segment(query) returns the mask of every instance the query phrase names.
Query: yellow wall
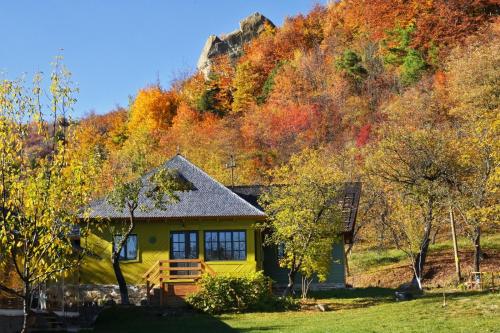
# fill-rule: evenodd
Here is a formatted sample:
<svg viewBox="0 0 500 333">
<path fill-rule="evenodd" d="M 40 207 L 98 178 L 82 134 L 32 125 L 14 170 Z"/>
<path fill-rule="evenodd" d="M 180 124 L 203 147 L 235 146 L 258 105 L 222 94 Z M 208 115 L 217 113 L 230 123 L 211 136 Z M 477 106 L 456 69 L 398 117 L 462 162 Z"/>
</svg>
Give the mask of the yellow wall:
<svg viewBox="0 0 500 333">
<path fill-rule="evenodd" d="M 241 273 L 254 272 L 262 268 L 261 257 L 260 235 L 253 227 L 256 221 L 252 220 L 223 219 L 215 220 L 199 220 L 170 220 L 138 221 L 133 232 L 138 238 L 138 258 L 134 261 L 121 261 L 121 268 L 128 284 L 135 285 L 144 283 L 142 276 L 157 260 L 169 260 L 170 236 L 170 231 L 198 231 L 199 247 L 199 258 L 204 261 L 204 231 L 217 230 L 246 230 L 247 248 L 246 261 L 208 261 L 207 264 L 217 273 L 237 274 Z M 81 241 L 83 247 L 93 253 L 86 257 L 81 268 L 81 284 L 117 284 L 111 263 L 112 235 L 109 227 L 103 231 L 94 233 Z M 259 244 L 256 251 L 255 246 L 256 242 Z"/>
</svg>

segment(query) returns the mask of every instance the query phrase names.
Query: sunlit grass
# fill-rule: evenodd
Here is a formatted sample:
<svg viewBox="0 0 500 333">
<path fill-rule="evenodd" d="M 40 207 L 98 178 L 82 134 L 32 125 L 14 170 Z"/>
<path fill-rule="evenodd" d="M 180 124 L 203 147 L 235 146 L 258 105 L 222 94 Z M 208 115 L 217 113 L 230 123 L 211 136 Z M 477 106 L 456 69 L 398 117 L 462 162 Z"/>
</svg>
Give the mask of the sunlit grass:
<svg viewBox="0 0 500 333">
<path fill-rule="evenodd" d="M 161 310 L 142 308 L 121 309 L 117 308 L 106 310 L 98 320 L 95 332 L 209 332 L 299 332 L 303 333 L 324 332 L 477 332 L 497 332 L 500 325 L 500 297 L 498 293 L 479 293 L 475 292 L 457 293 L 448 293 L 444 307 L 442 293 L 429 293 L 420 298 L 405 302 L 396 302 L 393 297 L 393 290 L 381 288 L 369 288 L 357 290 L 333 291 L 313 294 L 320 302 L 337 304 L 334 311 L 326 312 L 315 312 L 311 311 L 233 314 L 218 316 L 212 316 L 197 314 L 171 314 L 163 317 Z"/>
</svg>

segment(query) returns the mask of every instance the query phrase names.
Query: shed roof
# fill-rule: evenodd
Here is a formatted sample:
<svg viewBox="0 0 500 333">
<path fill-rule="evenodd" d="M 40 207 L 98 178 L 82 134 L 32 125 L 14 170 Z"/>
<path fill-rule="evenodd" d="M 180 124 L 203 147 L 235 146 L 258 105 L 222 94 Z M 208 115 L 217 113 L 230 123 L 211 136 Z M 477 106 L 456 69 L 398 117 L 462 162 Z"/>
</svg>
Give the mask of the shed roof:
<svg viewBox="0 0 500 333">
<path fill-rule="evenodd" d="M 352 233 L 355 225 L 361 192 L 362 185 L 361 182 L 346 182 L 343 187 L 343 190 L 339 197 L 339 203 L 341 206 L 345 232 L 348 237 L 352 237 Z M 229 187 L 231 190 L 250 203 L 260 210 L 262 210 L 262 208 L 257 201 L 262 193 L 270 188 L 270 186 L 260 185 L 244 185 L 242 186 L 235 186 Z"/>
</svg>

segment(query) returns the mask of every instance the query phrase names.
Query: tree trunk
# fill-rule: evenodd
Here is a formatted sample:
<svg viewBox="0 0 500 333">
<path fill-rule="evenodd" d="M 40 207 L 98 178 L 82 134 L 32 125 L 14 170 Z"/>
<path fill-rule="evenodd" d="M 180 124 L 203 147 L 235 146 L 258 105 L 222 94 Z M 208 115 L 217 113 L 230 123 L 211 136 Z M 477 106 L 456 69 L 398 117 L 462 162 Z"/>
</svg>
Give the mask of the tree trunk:
<svg viewBox="0 0 500 333">
<path fill-rule="evenodd" d="M 127 285 L 126 281 L 121 270 L 119 258 L 120 258 L 120 253 L 128 237 L 135 228 L 135 219 L 134 212 L 136 207 L 130 204 L 128 205 L 129 213 L 129 225 L 127 231 L 123 234 L 119 244 L 118 243 L 118 247 L 113 249 L 111 259 L 113 268 L 117 282 L 119 287 L 121 299 L 121 304 L 126 305 L 130 304 L 128 292 Z"/>
<path fill-rule="evenodd" d="M 414 262 L 414 276 L 412 281 L 412 285 L 417 287 L 422 291 L 422 287 L 421 283 L 423 275 L 423 272 L 430 243 L 430 237 L 432 228 L 433 214 L 433 201 L 429 199 L 428 206 L 428 211 L 425 218 L 425 224 L 424 233 L 422 239 L 419 253 L 418 253 Z"/>
<path fill-rule="evenodd" d="M 128 305 L 129 303 L 129 299 L 127 286 L 126 281 L 121 270 L 120 264 L 119 261 L 119 254 L 117 255 L 113 255 L 112 262 L 113 268 L 119 287 L 121 299 L 121 304 Z"/>
<path fill-rule="evenodd" d="M 288 282 L 287 286 L 284 291 L 283 296 L 293 296 L 295 293 L 294 286 L 296 274 L 296 271 L 294 270 L 290 270 L 288 274 Z"/>
<path fill-rule="evenodd" d="M 23 321 L 21 333 L 27 333 L 28 331 L 28 325 L 31 307 L 31 294 L 29 285 L 25 285 L 25 294 L 23 298 Z"/>
<path fill-rule="evenodd" d="M 481 255 L 482 255 L 481 251 L 480 240 L 481 230 L 479 226 L 477 226 L 474 231 L 474 240 L 473 238 L 474 244 L 474 258 L 473 263 L 474 271 L 476 272 L 480 272 L 480 267 Z"/>
<path fill-rule="evenodd" d="M 313 282 L 313 278 L 308 278 L 304 276 L 302 276 L 302 283 L 301 287 L 302 295 L 301 294 L 302 299 L 306 299 L 310 288 L 311 283 Z"/>
<path fill-rule="evenodd" d="M 417 255 L 416 258 L 414 265 L 414 275 L 415 273 L 412 283 L 413 285 L 418 286 L 419 289 L 423 289 L 421 287 L 421 283 L 423 275 L 423 271 L 426 260 L 426 258 L 430 241 L 429 235 L 425 236 L 422 242 L 422 246 L 421 246 L 420 251 Z"/>
<path fill-rule="evenodd" d="M 431 244 L 435 244 L 436 242 L 437 236 L 439 232 L 440 228 L 438 227 L 440 226 L 436 227 L 435 232 L 434 232 L 432 237 Z"/>
</svg>

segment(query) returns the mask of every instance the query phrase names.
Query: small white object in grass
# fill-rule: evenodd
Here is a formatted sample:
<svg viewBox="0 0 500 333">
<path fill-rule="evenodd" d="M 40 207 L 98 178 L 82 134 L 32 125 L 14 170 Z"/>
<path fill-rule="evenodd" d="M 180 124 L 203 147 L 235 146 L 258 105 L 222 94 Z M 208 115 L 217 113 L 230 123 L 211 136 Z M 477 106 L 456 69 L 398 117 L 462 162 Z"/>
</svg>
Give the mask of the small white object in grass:
<svg viewBox="0 0 500 333">
<path fill-rule="evenodd" d="M 326 308 L 324 304 L 317 304 L 317 308 L 318 307 L 320 311 L 325 312 L 326 310 Z"/>
</svg>

